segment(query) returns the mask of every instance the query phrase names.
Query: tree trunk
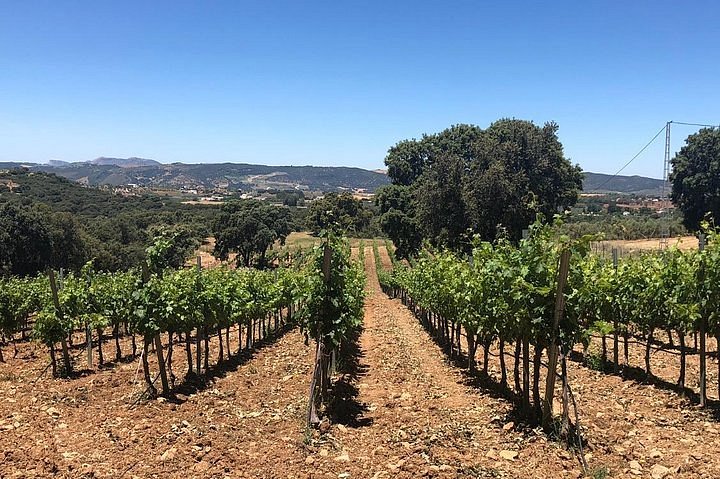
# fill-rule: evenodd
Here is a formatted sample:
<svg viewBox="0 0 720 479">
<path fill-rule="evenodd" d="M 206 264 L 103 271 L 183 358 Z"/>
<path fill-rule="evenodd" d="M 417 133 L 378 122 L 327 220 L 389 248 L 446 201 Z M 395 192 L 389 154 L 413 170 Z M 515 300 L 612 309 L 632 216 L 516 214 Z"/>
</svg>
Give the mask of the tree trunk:
<svg viewBox="0 0 720 479">
<path fill-rule="evenodd" d="M 201 375 L 202 355 L 202 329 L 199 325 L 196 329 L 196 334 L 195 349 L 196 357 L 195 366 L 196 374 Z"/>
<path fill-rule="evenodd" d="M 443 317 L 444 337 L 446 346 L 448 346 L 448 342 L 450 338 L 450 323 L 447 318 Z M 449 345 L 451 349 L 451 355 L 452 353 L 452 349 L 453 343 L 450 343 Z"/>
<path fill-rule="evenodd" d="M 459 320 L 456 325 L 456 329 L 457 347 L 457 351 L 458 357 L 461 357 L 462 353 L 461 336 L 461 326 Z"/>
<path fill-rule="evenodd" d="M 225 339 L 227 354 L 228 359 L 232 358 L 231 357 L 230 342 L 230 327 L 228 326 L 225 330 Z"/>
<path fill-rule="evenodd" d="M 614 323 L 613 340 L 613 371 L 617 374 L 619 370 L 619 343 L 618 330 L 618 326 L 617 322 Z"/>
<path fill-rule="evenodd" d="M 222 329 L 219 325 L 217 329 L 217 334 L 219 342 L 219 346 L 218 363 L 222 362 L 224 359 L 224 350 L 222 334 Z"/>
<path fill-rule="evenodd" d="M 320 376 L 321 372 L 320 359 L 322 354 L 320 342 L 317 343 L 316 354 L 313 376 L 310 386 L 308 406 L 306 420 L 306 427 L 317 424 L 320 422 L 317 412 L 318 392 L 321 380 Z"/>
<path fill-rule="evenodd" d="M 174 335 L 172 331 L 168 331 L 168 341 L 167 364 L 167 373 L 169 380 L 170 385 L 174 386 L 175 382 L 175 376 L 173 372 L 172 366 L 173 346 L 173 337 Z"/>
<path fill-rule="evenodd" d="M 649 333 L 646 339 L 645 358 L 645 364 L 646 374 L 649 378 L 652 374 L 651 371 L 650 361 L 650 357 L 651 347 L 653 339 L 654 329 L 650 329 Z"/>
<path fill-rule="evenodd" d="M 450 358 L 454 357 L 455 335 L 455 326 L 454 322 L 450 322 L 450 335 L 449 354 Z"/>
<path fill-rule="evenodd" d="M 247 325 L 246 336 L 246 348 L 248 351 L 251 349 L 253 340 L 253 322 L 254 321 L 250 320 Z"/>
<path fill-rule="evenodd" d="M 57 364 L 55 352 L 55 346 L 54 344 L 49 346 L 49 350 L 51 362 L 52 372 L 53 377 L 58 377 Z"/>
<path fill-rule="evenodd" d="M 685 338 L 684 331 L 678 331 L 679 340 L 680 346 L 680 369 L 679 378 L 677 383 L 680 388 L 685 389 L 686 361 Z"/>
<path fill-rule="evenodd" d="M 209 331 L 206 325 L 203 329 L 204 354 L 203 362 L 204 364 L 204 370 L 206 373 L 209 369 Z"/>
<path fill-rule="evenodd" d="M 539 345 L 534 346 L 533 367 L 533 376 L 532 380 L 533 384 L 532 387 L 533 401 L 535 416 L 539 420 L 542 416 L 542 406 L 539 388 L 540 376 L 541 362 L 543 347 Z"/>
<path fill-rule="evenodd" d="M 243 325 L 240 323 L 237 324 L 238 328 L 238 355 L 241 353 L 242 349 L 243 342 L 242 341 L 242 333 Z"/>
<path fill-rule="evenodd" d="M 191 348 L 191 336 L 189 331 L 185 331 L 185 349 L 188 366 L 187 374 L 193 374 L 193 360 Z"/>
<path fill-rule="evenodd" d="M 523 357 L 523 370 L 522 374 L 523 388 L 523 408 L 528 418 L 530 414 L 530 366 L 529 368 L 530 361 L 529 338 L 523 337 L 522 343 Z"/>
<path fill-rule="evenodd" d="M 500 383 L 503 388 L 507 388 L 507 374 L 504 353 L 504 338 L 500 335 L 499 342 L 499 354 L 501 374 L 501 379 Z"/>
<path fill-rule="evenodd" d="M 624 331 L 623 335 L 624 341 L 624 355 L 625 367 L 629 366 L 629 333 L 628 331 Z"/>
<path fill-rule="evenodd" d="M 93 366 L 92 351 L 92 331 L 90 326 L 87 322 L 85 325 L 85 339 L 86 339 L 85 343 L 87 359 L 87 368 L 91 370 Z"/>
<path fill-rule="evenodd" d="M 115 357 L 116 361 L 120 361 L 122 357 L 122 353 L 120 345 L 119 336 L 119 323 L 116 323 L 113 328 L 113 335 L 115 342 L 116 355 Z"/>
<path fill-rule="evenodd" d="M 566 355 L 562 353 L 561 362 L 561 370 L 562 392 L 562 412 L 561 437 L 567 438 L 570 433 L 569 408 L 569 391 L 567 373 L 567 366 Z"/>
<path fill-rule="evenodd" d="M 131 334 L 131 340 L 132 356 L 135 357 L 137 356 L 137 346 L 136 339 L 134 334 Z"/>
<path fill-rule="evenodd" d="M 470 372 L 474 373 L 476 370 L 475 355 L 476 351 L 476 347 L 475 334 L 471 332 L 466 329 L 467 340 L 468 344 L 468 368 Z"/>
<path fill-rule="evenodd" d="M 514 378 L 514 382 L 515 390 L 518 395 L 521 394 L 522 390 L 520 383 L 520 367 L 521 345 L 521 339 L 517 337 L 515 342 L 514 361 L 514 372 L 513 370 Z"/>
<path fill-rule="evenodd" d="M 603 333 L 601 343 L 602 341 L 602 357 L 601 355 L 603 369 L 605 369 L 605 365 L 607 364 L 607 350 L 606 335 L 604 334 Z"/>
<path fill-rule="evenodd" d="M 149 352 L 149 342 L 147 336 L 144 336 L 143 343 L 142 362 L 144 378 L 146 383 L 148 394 L 152 398 L 157 396 L 157 390 L 154 386 L 150 375 L 149 366 L 147 357 Z"/>
<path fill-rule="evenodd" d="M 72 373 L 72 367 L 71 360 L 69 352 L 68 345 L 64 337 L 61 337 L 61 346 L 62 350 L 64 367 L 65 369 L 64 374 L 67 376 Z"/>
<path fill-rule="evenodd" d="M 165 395 L 169 394 L 170 390 L 167 372 L 163 355 L 163 350 L 162 346 L 160 333 L 156 333 L 154 337 L 155 351 L 157 358 L 161 381 L 162 389 Z"/>
<path fill-rule="evenodd" d="M 101 366 L 103 365 L 104 361 L 102 346 L 102 336 L 103 332 L 102 328 L 98 328 L 97 330 L 98 340 L 98 365 Z"/>
</svg>

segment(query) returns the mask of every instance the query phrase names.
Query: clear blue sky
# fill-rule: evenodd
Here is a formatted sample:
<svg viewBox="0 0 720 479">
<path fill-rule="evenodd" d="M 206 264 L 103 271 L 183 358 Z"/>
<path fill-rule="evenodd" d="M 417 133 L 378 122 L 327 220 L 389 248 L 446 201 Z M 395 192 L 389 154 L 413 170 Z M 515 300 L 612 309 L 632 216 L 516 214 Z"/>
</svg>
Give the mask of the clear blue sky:
<svg viewBox="0 0 720 479">
<path fill-rule="evenodd" d="M 284 1 L 22 1 L 0 2 L 0 161 L 88 160 L 100 156 L 140 156 L 164 162 L 235 162 L 382 167 L 386 149 L 400 140 L 438 131 L 458 122 L 484 126 L 501 117 L 558 122 L 567 156 L 587 170 L 612 173 L 634 155 L 668 120 L 720 123 L 720 3 L 715 1 L 569 1 L 565 2 L 401 1 Z M 658 141 L 625 172 L 661 177 L 663 141 Z M 673 132 L 673 150 L 678 150 L 693 128 L 677 127 Z"/>
</svg>

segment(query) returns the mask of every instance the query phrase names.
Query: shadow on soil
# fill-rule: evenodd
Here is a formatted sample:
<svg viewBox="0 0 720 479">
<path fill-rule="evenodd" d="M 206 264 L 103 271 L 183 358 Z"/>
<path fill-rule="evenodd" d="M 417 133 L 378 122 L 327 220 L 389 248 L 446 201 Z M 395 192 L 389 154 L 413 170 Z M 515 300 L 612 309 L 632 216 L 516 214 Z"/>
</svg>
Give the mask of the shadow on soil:
<svg viewBox="0 0 720 479">
<path fill-rule="evenodd" d="M 359 338 L 362 331 L 360 328 L 340 351 L 337 363 L 337 372 L 340 376 L 332 386 L 331 397 L 326 412 L 332 423 L 355 428 L 365 427 L 372 424 L 372 418 L 362 417 L 369 410 L 367 405 L 358 400 L 359 391 L 356 385 L 359 379 L 367 374 L 368 367 L 360 361 L 365 355 L 359 344 Z"/>
<path fill-rule="evenodd" d="M 579 351 L 572 351 L 568 357 L 569 360 L 576 363 L 594 370 L 599 370 L 605 374 L 614 376 L 643 385 L 651 385 L 658 389 L 672 392 L 694 403 L 699 403 L 699 394 L 689 387 L 681 387 L 679 384 L 668 381 L 651 374 L 649 376 L 646 371 L 641 367 L 625 365 L 620 365 L 615 372 L 614 362 L 598 358 L 599 364 L 588 365 L 587 361 Z M 717 404 L 709 402 L 709 407 L 717 407 Z"/>
<path fill-rule="evenodd" d="M 260 351 L 274 344 L 288 332 L 295 328 L 293 325 L 287 324 L 273 332 L 270 332 L 268 336 L 254 343 L 250 349 L 242 349 L 229 358 L 225 355 L 224 360 L 210 366 L 203 374 L 199 375 L 194 372 L 190 373 L 186 373 L 184 379 L 172 388 L 172 396 L 168 398 L 168 401 L 176 404 L 181 404 L 187 401 L 188 397 L 199 392 L 204 390 L 213 385 L 216 379 L 225 377 L 230 372 L 234 372 L 241 366 L 253 359 Z"/>
<path fill-rule="evenodd" d="M 537 426 L 536 422 L 528 419 L 528 415 L 523 409 L 520 396 L 512 389 L 507 381 L 511 380 L 512 370 L 508 370 L 508 377 L 505 382 L 495 380 L 485 369 L 479 369 L 472 371 L 468 369 L 468 355 L 464 352 L 459 353 L 451 347 L 449 341 L 442 337 L 429 321 L 425 321 L 419 311 L 414 311 L 409 305 L 405 304 L 409 311 L 417 320 L 433 341 L 445 354 L 446 359 L 455 367 L 460 370 L 464 378 L 464 384 L 479 390 L 493 398 L 507 401 L 513 408 L 504 419 L 499 420 L 497 424 L 504 424 L 511 421 L 520 427 L 524 426 L 531 427 Z M 401 299 L 397 295 L 389 294 L 390 299 Z M 497 358 L 498 354 L 488 353 L 490 357 Z M 482 353 L 481 348 L 478 344 L 478 354 Z M 486 364 L 482 359 L 478 363 Z"/>
</svg>

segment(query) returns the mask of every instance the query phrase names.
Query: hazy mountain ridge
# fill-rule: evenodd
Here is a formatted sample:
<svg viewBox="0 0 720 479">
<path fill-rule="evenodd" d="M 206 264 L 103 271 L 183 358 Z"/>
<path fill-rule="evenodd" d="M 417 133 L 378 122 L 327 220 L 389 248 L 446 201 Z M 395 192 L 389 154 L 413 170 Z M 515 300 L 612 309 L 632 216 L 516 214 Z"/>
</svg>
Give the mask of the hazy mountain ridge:
<svg viewBox="0 0 720 479">
<path fill-rule="evenodd" d="M 130 168 L 144 166 L 158 166 L 162 164 L 155 160 L 140 158 L 136 157 L 124 158 L 100 157 L 88 162 L 94 165 L 108 165 L 117 166 L 125 168 Z"/>
<path fill-rule="evenodd" d="M 653 196 L 660 196 L 662 192 L 663 180 L 636 175 L 628 176 L 624 176 L 620 175 L 616 176 L 600 173 L 584 172 L 583 193 L 605 193 L 609 192 Z M 666 184 L 666 195 L 670 190 L 670 184 Z"/>
<path fill-rule="evenodd" d="M 51 173 L 88 185 L 107 185 L 118 186 L 132 184 L 142 186 L 164 188 L 191 188 L 202 187 L 207 189 L 222 188 L 230 190 L 244 190 L 269 188 L 284 189 L 304 189 L 330 191 L 357 190 L 375 191 L 379 187 L 391 182 L 382 169 L 373 171 L 352 167 L 306 166 L 278 166 L 237 163 L 221 163 L 189 164 L 181 163 L 163 164 L 154 160 L 132 157 L 127 159 L 101 157 L 91 161 L 69 163 L 54 159 L 49 165 L 13 162 L 0 163 L 0 169 L 27 167 L 33 170 Z M 648 195 L 659 196 L 662 189 L 663 180 L 639 176 L 614 176 L 600 173 L 584 172 L 583 193 L 599 193 L 614 192 L 626 194 Z"/>
<path fill-rule="evenodd" d="M 88 162 L 37 164 L 10 162 L 0 163 L 0 168 L 10 168 L 27 167 L 32 170 L 52 173 L 90 186 L 103 185 L 118 186 L 132 184 L 149 187 L 168 188 L 192 188 L 244 190 L 272 188 L 281 189 L 304 189 L 330 191 L 357 190 L 375 191 L 379 187 L 390 182 L 386 174 L 351 167 L 297 166 L 276 166 L 233 163 L 186 164 L 182 163 L 162 164 L 153 160 L 134 158 L 122 159 L 102 157 Z"/>
</svg>

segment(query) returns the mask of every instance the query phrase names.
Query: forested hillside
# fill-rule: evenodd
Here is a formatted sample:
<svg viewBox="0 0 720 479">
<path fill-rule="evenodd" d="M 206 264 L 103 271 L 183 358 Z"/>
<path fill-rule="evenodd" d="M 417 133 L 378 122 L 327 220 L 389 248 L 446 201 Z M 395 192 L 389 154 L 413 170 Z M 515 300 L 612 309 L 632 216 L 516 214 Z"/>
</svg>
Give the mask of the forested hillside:
<svg viewBox="0 0 720 479">
<path fill-rule="evenodd" d="M 47 266 L 75 268 L 94 257 L 99 269 L 116 270 L 136 266 L 145 254 L 145 249 L 155 237 L 166 235 L 172 236 L 181 235 L 185 241 L 197 241 L 206 236 L 215 210 L 181 203 L 177 200 L 151 195 L 125 197 L 95 188 L 88 188 L 55 175 L 23 170 L 11 170 L 0 173 L 0 229 L 5 238 L 0 247 L 0 264 L 4 272 L 25 274 Z"/>
</svg>

